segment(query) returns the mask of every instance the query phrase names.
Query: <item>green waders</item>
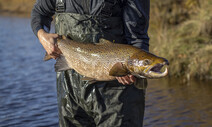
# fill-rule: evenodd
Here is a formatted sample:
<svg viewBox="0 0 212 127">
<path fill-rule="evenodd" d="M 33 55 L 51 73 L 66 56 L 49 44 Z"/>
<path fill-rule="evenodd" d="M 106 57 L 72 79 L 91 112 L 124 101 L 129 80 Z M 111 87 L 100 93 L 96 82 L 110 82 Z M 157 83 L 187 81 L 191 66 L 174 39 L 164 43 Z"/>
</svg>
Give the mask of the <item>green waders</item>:
<svg viewBox="0 0 212 127">
<path fill-rule="evenodd" d="M 57 72 L 57 92 L 58 96 L 59 118 L 59 123 L 60 127 L 125 127 L 142 127 L 143 121 L 145 102 L 145 90 L 140 87 L 146 87 L 147 84 L 146 79 L 138 79 L 134 85 L 124 85 L 120 84 L 117 80 L 104 82 L 97 82 L 92 84 L 88 84 L 88 82 L 81 80 L 82 76 L 73 70 L 66 70 L 68 71 Z M 102 37 L 112 41 L 119 42 L 124 42 L 123 35 L 123 31 L 121 18 L 115 17 L 105 18 L 97 17 L 86 15 L 82 15 L 70 13 L 58 13 L 56 16 L 56 25 L 55 23 L 56 32 L 61 35 L 65 35 L 72 39 L 80 42 L 89 43 L 97 43 L 100 37 Z"/>
</svg>

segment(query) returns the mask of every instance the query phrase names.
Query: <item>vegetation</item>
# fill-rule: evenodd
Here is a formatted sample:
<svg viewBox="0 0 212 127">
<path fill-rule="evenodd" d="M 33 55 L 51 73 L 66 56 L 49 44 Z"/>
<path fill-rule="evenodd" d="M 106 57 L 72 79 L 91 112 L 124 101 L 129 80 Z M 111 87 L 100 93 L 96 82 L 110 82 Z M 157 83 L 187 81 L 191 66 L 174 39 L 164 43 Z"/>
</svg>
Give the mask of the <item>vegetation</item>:
<svg viewBox="0 0 212 127">
<path fill-rule="evenodd" d="M 27 17 L 25 16 L 29 17 L 31 13 L 32 8 L 36 0 L 0 0 L 0 14 L 3 15 L 22 16 Z"/>
<path fill-rule="evenodd" d="M 173 0 L 151 0 L 150 28 L 149 30 L 150 42 L 150 46 L 151 52 L 164 57 L 168 59 L 170 63 L 170 76 L 183 77 L 187 79 L 194 78 L 201 79 L 212 78 L 212 14 L 212 0 Z M 22 14 L 29 16 L 35 0 L 0 0 L 0 13 L 6 13 L 18 15 Z"/>
<path fill-rule="evenodd" d="M 191 78 L 206 79 L 212 77 L 212 15 L 212 0 L 203 1 L 197 0 L 165 0 L 161 1 L 153 0 L 151 3 L 151 8 L 150 25 L 149 34 L 151 39 L 150 44 L 151 51 L 156 54 L 164 57 L 168 59 L 170 63 L 170 76 L 184 77 L 189 80 Z"/>
</svg>

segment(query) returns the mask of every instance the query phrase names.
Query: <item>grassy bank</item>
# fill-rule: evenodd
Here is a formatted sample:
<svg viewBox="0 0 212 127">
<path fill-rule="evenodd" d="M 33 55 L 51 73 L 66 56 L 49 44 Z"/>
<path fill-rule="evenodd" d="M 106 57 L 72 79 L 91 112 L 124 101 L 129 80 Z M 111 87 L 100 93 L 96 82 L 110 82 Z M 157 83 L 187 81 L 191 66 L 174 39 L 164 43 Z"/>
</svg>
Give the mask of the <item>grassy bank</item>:
<svg viewBox="0 0 212 127">
<path fill-rule="evenodd" d="M 150 48 L 151 52 L 164 57 L 168 59 L 170 63 L 170 71 L 169 75 L 176 77 L 184 77 L 184 79 L 188 79 L 192 78 L 203 79 L 212 78 L 212 14 L 212 0 L 206 0 L 202 1 L 198 0 L 165 0 L 161 1 L 155 0 L 151 0 L 150 29 L 149 28 L 150 42 Z M 9 14 L 23 16 L 29 16 L 35 0 L 0 0 L 0 14 Z"/>
<path fill-rule="evenodd" d="M 151 22 L 149 32 L 151 39 L 150 43 L 152 52 L 165 57 L 170 61 L 170 76 L 183 77 L 186 79 L 194 78 L 203 79 L 207 79 L 212 77 L 212 12 L 212 0 L 205 1 L 191 0 L 180 0 L 174 1 L 170 0 L 158 1 L 154 0 L 156 1 L 152 1 L 151 10 Z"/>
<path fill-rule="evenodd" d="M 15 16 L 30 17 L 30 14 L 33 6 L 36 0 L 0 0 L 0 14 L 3 15 Z"/>
</svg>

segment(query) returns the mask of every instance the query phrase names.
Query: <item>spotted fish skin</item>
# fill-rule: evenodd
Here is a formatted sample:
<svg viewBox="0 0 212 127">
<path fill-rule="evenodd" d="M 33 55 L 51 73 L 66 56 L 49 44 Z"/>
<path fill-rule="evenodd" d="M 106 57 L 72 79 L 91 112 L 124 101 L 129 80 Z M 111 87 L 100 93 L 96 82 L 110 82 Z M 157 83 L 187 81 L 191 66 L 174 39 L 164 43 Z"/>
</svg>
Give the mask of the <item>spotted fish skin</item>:
<svg viewBox="0 0 212 127">
<path fill-rule="evenodd" d="M 137 57 L 136 54 L 140 54 L 140 55 L 144 54 L 143 58 L 132 58 L 135 60 L 140 60 L 150 58 L 157 58 L 157 56 L 130 45 L 113 43 L 109 41 L 104 39 L 100 39 L 99 43 L 87 43 L 77 42 L 69 39 L 65 37 L 63 37 L 57 40 L 57 42 L 58 48 L 61 50 L 62 54 L 60 58 L 59 57 L 55 65 L 55 70 L 58 71 L 62 70 L 73 69 L 83 76 L 99 81 L 105 81 L 114 80 L 116 76 L 117 76 L 121 76 L 122 75 L 118 75 L 119 70 L 123 70 L 127 71 L 121 74 L 126 75 L 132 73 L 136 69 L 131 66 L 135 66 L 131 64 L 129 64 L 129 61 L 132 61 L 131 57 Z M 113 66 L 118 64 L 116 63 L 121 63 L 121 67 L 115 67 Z M 118 73 L 117 74 L 112 70 L 116 70 Z"/>
</svg>

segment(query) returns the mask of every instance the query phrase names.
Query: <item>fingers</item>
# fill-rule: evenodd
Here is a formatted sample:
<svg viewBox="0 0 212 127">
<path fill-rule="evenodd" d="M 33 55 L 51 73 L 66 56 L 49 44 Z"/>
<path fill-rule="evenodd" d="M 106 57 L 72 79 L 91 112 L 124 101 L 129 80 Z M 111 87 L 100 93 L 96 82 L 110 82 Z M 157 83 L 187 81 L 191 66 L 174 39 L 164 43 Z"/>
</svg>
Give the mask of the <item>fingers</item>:
<svg viewBox="0 0 212 127">
<path fill-rule="evenodd" d="M 59 49 L 57 43 L 55 43 L 54 47 L 56 52 L 59 54 L 62 54 L 61 50 Z"/>
<path fill-rule="evenodd" d="M 126 82 L 125 81 L 122 77 L 120 77 L 115 78 L 119 81 L 118 82 L 124 85 L 126 85 L 128 83 Z"/>
<path fill-rule="evenodd" d="M 117 77 L 115 78 L 119 81 L 118 82 L 124 85 L 130 85 L 135 82 L 136 78 L 132 75 L 128 75 L 126 76 L 121 77 Z"/>
<path fill-rule="evenodd" d="M 124 77 L 119 77 L 115 78 L 119 81 L 118 82 L 124 85 L 130 85 L 131 83 L 130 79 L 128 79 L 130 78 L 126 76 Z"/>
<path fill-rule="evenodd" d="M 132 83 L 134 83 L 136 80 L 135 76 L 131 75 L 129 75 L 129 77 Z"/>
<path fill-rule="evenodd" d="M 57 59 L 60 55 L 60 54 L 54 52 L 49 55 L 54 59 Z"/>
<path fill-rule="evenodd" d="M 62 53 L 61 52 L 57 46 L 55 46 L 51 49 L 50 50 L 49 55 L 54 59 L 58 58 Z"/>
<path fill-rule="evenodd" d="M 52 34 L 53 39 L 54 38 L 58 38 L 60 36 L 57 34 Z"/>
</svg>

